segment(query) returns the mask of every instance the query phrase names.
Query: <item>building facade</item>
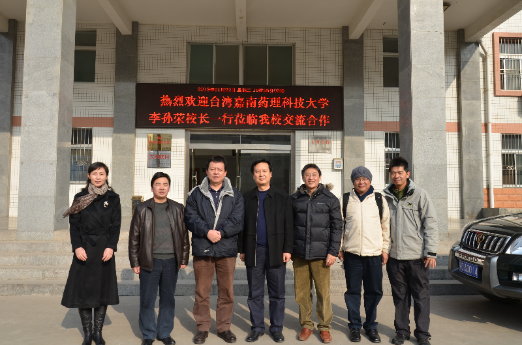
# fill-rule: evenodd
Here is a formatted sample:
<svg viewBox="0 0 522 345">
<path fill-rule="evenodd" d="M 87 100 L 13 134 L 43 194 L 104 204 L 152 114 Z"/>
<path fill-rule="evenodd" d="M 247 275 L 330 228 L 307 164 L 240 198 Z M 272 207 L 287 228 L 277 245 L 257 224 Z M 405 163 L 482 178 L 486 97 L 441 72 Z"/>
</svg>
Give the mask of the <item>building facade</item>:
<svg viewBox="0 0 522 345">
<path fill-rule="evenodd" d="M 496 208 L 522 208 L 522 145 L 522 111 L 519 98 L 522 51 L 517 51 L 522 31 L 522 14 L 515 14 L 483 36 L 481 41 L 487 57 L 478 42 L 466 43 L 463 31 L 440 31 L 431 49 L 439 49 L 439 60 L 431 63 L 444 71 L 444 88 L 433 99 L 442 100 L 444 105 L 433 128 L 445 121 L 445 130 L 429 138 L 439 144 L 416 153 L 416 127 L 421 132 L 433 116 L 426 106 L 426 119 L 419 113 L 413 117 L 414 128 L 405 137 L 405 120 L 401 116 L 401 92 L 407 71 L 399 60 L 406 48 L 399 38 L 403 29 L 365 29 L 358 39 L 350 39 L 348 27 L 322 28 L 308 27 L 246 27 L 246 38 L 238 40 L 238 27 L 132 23 L 131 32 L 125 35 L 112 23 L 61 22 L 75 29 L 74 82 L 72 86 L 72 114 L 69 169 L 68 204 L 85 183 L 85 169 L 91 162 L 102 161 L 112 169 L 108 179 L 122 197 L 123 215 L 130 216 L 132 204 L 131 196 L 151 197 L 150 179 L 155 172 L 162 171 L 173 177 L 169 198 L 184 203 L 187 192 L 204 177 L 206 158 L 213 154 L 223 154 L 229 159 L 228 178 L 244 191 L 252 187 L 249 165 L 253 159 L 265 156 L 275 162 L 275 182 L 290 193 L 301 183 L 300 169 L 307 163 L 317 163 L 323 171 L 323 182 L 334 184 L 333 193 L 339 197 L 352 188 L 349 177 L 352 168 L 362 163 L 372 171 L 374 187 L 384 189 L 387 183 L 387 161 L 407 150 L 407 156 L 424 163 L 428 172 L 432 160 L 444 162 L 445 174 L 438 174 L 439 165 L 435 164 L 429 188 L 443 191 L 438 204 L 450 218 L 475 217 L 482 207 L 492 207 L 489 191 L 491 185 Z M 143 128 L 136 125 L 137 84 L 195 84 L 191 71 L 197 60 L 195 46 L 213 47 L 213 66 L 217 69 L 216 55 L 221 47 L 237 46 L 241 67 L 238 87 L 250 85 L 246 73 L 247 47 L 254 46 L 269 52 L 272 46 L 291 48 L 290 86 L 323 87 L 339 87 L 345 95 L 342 116 L 344 129 L 283 130 L 183 128 Z M 20 189 L 28 175 L 40 173 L 20 159 L 25 140 L 31 142 L 33 133 L 23 126 L 29 106 L 24 105 L 25 89 L 32 79 L 23 70 L 32 66 L 26 59 L 29 45 L 34 44 L 34 22 L 28 11 L 27 21 L 10 21 L 10 34 L 14 29 L 11 115 L 12 121 L 9 155 L 8 217 L 19 217 L 24 206 Z M 168 149 L 156 149 L 170 155 L 167 166 L 151 167 L 151 149 L 149 141 L 169 137 Z M 35 153 L 46 143 L 41 133 L 34 135 L 33 143 Z M 432 81 L 411 78 L 411 89 L 418 85 L 429 88 Z M 431 179 L 428 173 L 419 174 L 422 184 Z M 318 140 L 328 144 L 318 149 L 313 146 Z M 399 18 L 406 18 L 399 8 Z M 413 109 L 423 109 L 414 102 Z"/>
</svg>

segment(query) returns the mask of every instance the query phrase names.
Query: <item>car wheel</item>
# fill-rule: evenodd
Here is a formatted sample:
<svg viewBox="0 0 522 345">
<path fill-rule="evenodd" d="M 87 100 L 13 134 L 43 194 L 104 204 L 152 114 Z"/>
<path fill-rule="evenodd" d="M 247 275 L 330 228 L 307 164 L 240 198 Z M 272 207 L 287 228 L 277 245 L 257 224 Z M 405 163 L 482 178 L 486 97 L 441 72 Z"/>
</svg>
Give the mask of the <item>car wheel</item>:
<svg viewBox="0 0 522 345">
<path fill-rule="evenodd" d="M 487 293 L 480 291 L 479 292 L 479 293 L 488 299 L 496 303 L 509 304 L 513 304 L 518 303 L 521 301 L 520 300 L 509 298 L 504 298 L 500 297 Z"/>
</svg>

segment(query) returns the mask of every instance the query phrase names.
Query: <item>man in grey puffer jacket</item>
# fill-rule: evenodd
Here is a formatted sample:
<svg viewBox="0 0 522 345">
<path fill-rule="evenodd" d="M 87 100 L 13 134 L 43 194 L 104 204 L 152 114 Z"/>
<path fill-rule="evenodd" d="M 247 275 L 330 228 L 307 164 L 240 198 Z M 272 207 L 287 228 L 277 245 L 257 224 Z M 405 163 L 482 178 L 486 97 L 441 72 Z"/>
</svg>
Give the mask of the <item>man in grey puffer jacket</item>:
<svg viewBox="0 0 522 345">
<path fill-rule="evenodd" d="M 429 332 L 430 310 L 429 269 L 436 267 L 436 260 L 438 241 L 438 228 L 435 207 L 426 191 L 414 185 L 413 181 L 409 179 L 410 174 L 407 161 L 401 157 L 396 157 L 390 163 L 390 175 L 392 182 L 383 192 L 390 208 L 390 224 L 391 234 L 390 257 L 386 267 L 391 285 L 395 311 L 395 326 L 397 334 L 392 340 L 392 344 L 402 344 L 410 338 L 409 318 L 412 296 L 414 301 L 414 316 L 416 327 L 414 334 L 420 345 L 430 345 L 429 340 L 431 336 Z"/>
</svg>

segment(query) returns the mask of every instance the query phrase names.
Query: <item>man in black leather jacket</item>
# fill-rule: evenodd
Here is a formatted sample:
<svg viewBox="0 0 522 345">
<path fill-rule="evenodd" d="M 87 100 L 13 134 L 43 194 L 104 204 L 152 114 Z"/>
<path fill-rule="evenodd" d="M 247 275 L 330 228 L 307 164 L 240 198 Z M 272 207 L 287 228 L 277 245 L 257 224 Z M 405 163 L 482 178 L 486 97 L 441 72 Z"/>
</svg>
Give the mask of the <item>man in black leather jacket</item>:
<svg viewBox="0 0 522 345">
<path fill-rule="evenodd" d="M 136 206 L 131 224 L 129 236 L 129 258 L 131 266 L 136 274 L 140 276 L 140 303 L 139 326 L 143 336 L 142 345 L 151 345 L 156 338 L 166 345 L 172 345 L 176 343 L 170 336 L 174 326 L 175 291 L 179 268 L 184 269 L 188 263 L 189 257 L 189 241 L 183 218 L 183 205 L 167 198 L 170 187 L 170 176 L 158 171 L 152 178 L 151 187 L 154 197 Z M 158 292 L 160 297 L 158 318 L 156 325 L 155 303 Z"/>
</svg>

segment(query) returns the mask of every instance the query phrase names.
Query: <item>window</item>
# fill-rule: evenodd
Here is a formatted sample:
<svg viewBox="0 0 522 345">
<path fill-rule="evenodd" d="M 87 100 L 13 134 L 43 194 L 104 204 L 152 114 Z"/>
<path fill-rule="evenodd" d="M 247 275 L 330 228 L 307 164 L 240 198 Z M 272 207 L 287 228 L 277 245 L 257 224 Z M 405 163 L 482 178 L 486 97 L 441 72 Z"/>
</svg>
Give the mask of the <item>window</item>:
<svg viewBox="0 0 522 345">
<path fill-rule="evenodd" d="M 73 183 L 85 183 L 87 176 L 87 170 L 89 165 L 92 164 L 92 128 L 72 128 L 71 147 L 71 159 L 70 182 Z"/>
<path fill-rule="evenodd" d="M 273 45 L 242 45 L 210 44 L 190 44 L 189 71 L 189 84 L 220 84 L 243 85 L 271 85 L 276 86 L 293 84 L 293 46 Z"/>
<path fill-rule="evenodd" d="M 522 187 L 522 135 L 518 134 L 502 134 L 502 181 L 503 187 Z"/>
<path fill-rule="evenodd" d="M 74 82 L 95 82 L 96 43 L 96 31 L 77 31 L 75 35 L 75 44 L 74 67 Z"/>
<path fill-rule="evenodd" d="M 398 38 L 383 38 L 383 87 L 399 87 L 399 67 L 398 44 Z"/>
<path fill-rule="evenodd" d="M 495 96 L 522 96 L 522 33 L 503 33 L 495 32 L 493 35 L 493 56 Z"/>
<path fill-rule="evenodd" d="M 385 178 L 384 178 L 386 185 L 390 184 L 391 182 L 389 174 L 389 164 L 392 159 L 400 156 L 400 146 L 399 133 L 385 132 L 385 168 L 384 170 L 385 174 Z"/>
</svg>

